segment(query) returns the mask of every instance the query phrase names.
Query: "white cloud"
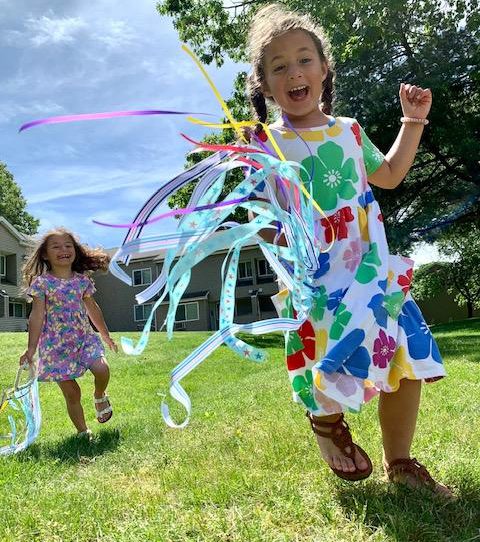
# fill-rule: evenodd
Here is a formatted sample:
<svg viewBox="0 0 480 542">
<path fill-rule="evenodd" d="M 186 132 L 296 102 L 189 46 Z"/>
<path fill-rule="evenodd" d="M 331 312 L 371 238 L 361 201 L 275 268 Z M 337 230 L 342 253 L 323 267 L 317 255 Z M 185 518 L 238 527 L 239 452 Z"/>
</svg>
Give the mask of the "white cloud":
<svg viewBox="0 0 480 542">
<path fill-rule="evenodd" d="M 27 19 L 25 26 L 30 36 L 30 42 L 37 47 L 51 43 L 72 43 L 75 39 L 79 31 L 84 29 L 87 25 L 86 21 L 78 17 L 55 18 L 45 15 L 38 18 L 31 18 Z"/>
<path fill-rule="evenodd" d="M 131 45 L 137 37 L 136 33 L 129 27 L 125 21 L 117 20 L 106 21 L 106 24 L 101 28 L 97 28 L 94 38 L 104 44 L 110 49 L 115 49 L 125 47 Z"/>
<path fill-rule="evenodd" d="M 35 102 L 27 104 L 21 104 L 9 102 L 3 102 L 0 111 L 0 123 L 6 123 L 18 116 L 35 117 L 45 115 L 51 116 L 60 114 L 64 112 L 64 108 L 52 100 L 46 100 L 42 102 Z"/>
</svg>

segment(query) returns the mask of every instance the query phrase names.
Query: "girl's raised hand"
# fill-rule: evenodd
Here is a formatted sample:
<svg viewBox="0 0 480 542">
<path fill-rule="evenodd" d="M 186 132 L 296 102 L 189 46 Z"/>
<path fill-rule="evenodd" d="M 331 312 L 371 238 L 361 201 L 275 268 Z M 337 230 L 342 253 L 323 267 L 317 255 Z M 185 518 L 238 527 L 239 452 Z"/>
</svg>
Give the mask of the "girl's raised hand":
<svg viewBox="0 0 480 542">
<path fill-rule="evenodd" d="M 429 113 L 432 103 L 432 94 L 430 89 L 425 89 L 413 85 L 401 83 L 399 93 L 402 110 L 405 117 L 425 119 Z"/>
</svg>

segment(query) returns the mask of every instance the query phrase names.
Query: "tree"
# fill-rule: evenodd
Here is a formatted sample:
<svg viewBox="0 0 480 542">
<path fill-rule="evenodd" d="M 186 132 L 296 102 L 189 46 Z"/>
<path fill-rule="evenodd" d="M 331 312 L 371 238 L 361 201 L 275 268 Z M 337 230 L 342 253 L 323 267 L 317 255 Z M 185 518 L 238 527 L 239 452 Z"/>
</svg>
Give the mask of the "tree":
<svg viewBox="0 0 480 542">
<path fill-rule="evenodd" d="M 420 299 L 429 299 L 442 292 L 446 291 L 450 294 L 455 296 L 455 301 L 461 306 L 466 305 L 468 318 L 473 317 L 473 310 L 480 307 L 480 223 L 475 224 L 463 225 L 453 228 L 439 239 L 437 243 L 440 253 L 452 259 L 448 262 L 434 262 L 420 266 L 415 272 L 412 287 L 413 295 Z"/>
<path fill-rule="evenodd" d="M 357 117 L 374 142 L 386 153 L 398 132 L 400 111 L 397 96 L 400 81 L 407 81 L 431 88 L 434 96 L 434 105 L 430 115 L 431 125 L 426 129 L 416 162 L 405 182 L 395 191 L 375 191 L 382 207 L 390 243 L 393 249 L 407 250 L 413 242 L 422 238 L 433 240 L 442 234 L 442 221 L 471 221 L 480 211 L 480 127 L 478 121 L 480 114 L 480 15 L 478 0 L 328 0 L 317 2 L 307 0 L 291 0 L 282 2 L 289 7 L 308 13 L 323 25 L 331 39 L 334 56 L 337 60 L 337 96 L 336 113 Z M 245 60 L 245 40 L 247 27 L 256 10 L 268 1 L 258 0 L 234 1 L 224 6 L 220 0 L 164 0 L 157 5 L 160 14 L 172 16 L 181 39 L 189 43 L 204 63 L 221 65 L 227 55 L 234 60 Z M 239 119 L 250 117 L 242 91 L 238 92 L 241 79 L 245 74 L 240 74 L 232 101 L 240 113 Z"/>
<path fill-rule="evenodd" d="M 36 233 L 39 225 L 39 220 L 36 219 L 25 210 L 26 205 L 26 201 L 22 194 L 20 187 L 16 183 L 13 176 L 8 170 L 4 163 L 0 162 L 0 215 L 7 219 L 12 225 L 16 227 L 19 231 L 29 235 Z"/>
</svg>

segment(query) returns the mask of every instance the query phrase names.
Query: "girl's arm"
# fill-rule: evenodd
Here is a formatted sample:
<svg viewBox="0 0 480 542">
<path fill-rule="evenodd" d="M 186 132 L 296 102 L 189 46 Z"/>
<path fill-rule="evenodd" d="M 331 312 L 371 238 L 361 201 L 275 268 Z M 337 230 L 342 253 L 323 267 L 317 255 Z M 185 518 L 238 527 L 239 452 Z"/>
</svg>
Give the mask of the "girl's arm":
<svg viewBox="0 0 480 542">
<path fill-rule="evenodd" d="M 104 342 L 108 345 L 110 349 L 116 352 L 118 351 L 118 347 L 110 336 L 107 326 L 104 319 L 103 314 L 100 308 L 94 299 L 90 296 L 85 296 L 83 300 L 89 317 L 95 326 L 98 330 Z"/>
<path fill-rule="evenodd" d="M 372 174 L 368 178 L 369 183 L 387 189 L 394 189 L 402 182 L 412 165 L 417 151 L 425 124 L 410 122 L 405 122 L 402 126 L 396 139 L 380 167 Z M 426 119 L 432 105 L 432 95 L 430 90 L 402 83 L 399 94 L 404 117 L 420 119 Z"/>
<path fill-rule="evenodd" d="M 20 365 L 27 363 L 32 363 L 41 333 L 45 317 L 45 300 L 37 297 L 33 297 L 31 313 L 29 317 L 28 336 L 28 346 L 26 351 L 20 356 Z"/>
</svg>

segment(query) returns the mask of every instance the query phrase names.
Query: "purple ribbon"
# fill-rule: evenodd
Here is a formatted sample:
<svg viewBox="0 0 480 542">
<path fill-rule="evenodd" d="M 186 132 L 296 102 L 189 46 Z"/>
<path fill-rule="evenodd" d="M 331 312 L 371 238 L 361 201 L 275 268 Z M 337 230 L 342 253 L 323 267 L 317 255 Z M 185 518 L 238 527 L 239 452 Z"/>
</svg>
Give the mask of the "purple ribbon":
<svg viewBox="0 0 480 542">
<path fill-rule="evenodd" d="M 98 225 L 115 228 L 134 228 L 151 224 L 165 218 L 177 215 L 185 215 L 193 212 L 206 210 L 238 204 L 248 200 L 250 198 L 246 197 L 244 198 L 237 199 L 191 208 L 186 208 L 173 210 L 142 222 L 137 222 L 126 224 L 110 224 L 95 220 L 92 221 Z"/>
<path fill-rule="evenodd" d="M 46 124 L 66 123 L 76 121 L 106 119 L 131 116 L 164 115 L 197 115 L 214 116 L 216 115 L 205 113 L 174 111 L 162 110 L 133 110 L 131 111 L 119 111 L 99 113 L 93 113 L 70 115 L 59 116 L 42 119 L 34 120 L 24 124 L 20 127 L 19 132 L 26 130 L 35 126 Z"/>
</svg>

